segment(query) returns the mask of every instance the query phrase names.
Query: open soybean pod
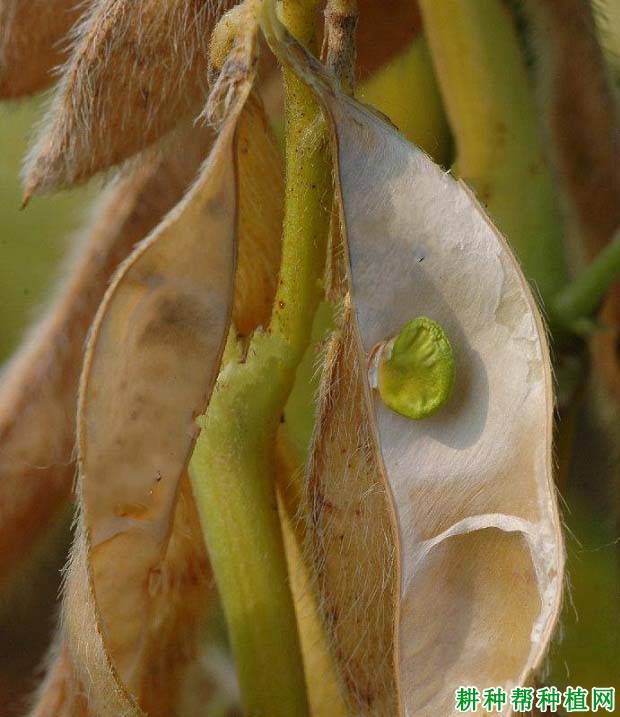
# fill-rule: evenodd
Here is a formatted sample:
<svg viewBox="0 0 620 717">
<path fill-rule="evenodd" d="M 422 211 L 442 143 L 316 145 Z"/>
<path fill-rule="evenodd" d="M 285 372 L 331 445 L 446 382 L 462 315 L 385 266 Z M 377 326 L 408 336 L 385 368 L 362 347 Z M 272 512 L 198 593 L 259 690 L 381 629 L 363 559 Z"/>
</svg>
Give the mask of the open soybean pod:
<svg viewBox="0 0 620 717">
<path fill-rule="evenodd" d="M 190 193 L 137 248 L 120 269 L 105 298 L 93 326 L 85 360 L 78 411 L 79 490 L 82 511 L 66 584 L 63 618 L 65 639 L 80 682 L 84 685 L 92 717 L 146 714 L 164 717 L 174 713 L 185 675 L 195 656 L 197 631 L 212 581 L 186 472 L 197 430 L 194 418 L 204 412 L 214 385 L 231 319 L 238 225 L 238 164 L 246 160 L 237 147 L 237 127 L 254 79 L 254 41 L 250 48 L 239 46 L 221 73 L 228 108 L 217 140 Z"/>
<path fill-rule="evenodd" d="M 272 7 L 265 26 L 272 47 L 316 92 L 331 122 L 343 232 L 349 263 L 350 296 L 345 302 L 341 330 L 329 349 L 308 478 L 311 507 L 309 549 L 325 618 L 354 715 L 455 715 L 455 691 L 460 685 L 509 687 L 530 682 L 548 647 L 560 607 L 564 556 L 552 476 L 551 444 L 553 406 L 549 354 L 542 321 L 528 285 L 508 247 L 465 186 L 449 176 L 375 114 L 343 95 L 321 67 L 279 24 Z M 404 347 L 405 366 L 419 381 L 402 389 L 413 399 L 432 400 L 442 381 L 455 384 L 448 402 L 423 420 L 414 420 L 387 407 L 375 386 L 375 376 L 395 354 L 414 317 L 426 317 L 438 336 L 427 331 Z M 442 354 L 447 335 L 454 359 Z"/>
</svg>

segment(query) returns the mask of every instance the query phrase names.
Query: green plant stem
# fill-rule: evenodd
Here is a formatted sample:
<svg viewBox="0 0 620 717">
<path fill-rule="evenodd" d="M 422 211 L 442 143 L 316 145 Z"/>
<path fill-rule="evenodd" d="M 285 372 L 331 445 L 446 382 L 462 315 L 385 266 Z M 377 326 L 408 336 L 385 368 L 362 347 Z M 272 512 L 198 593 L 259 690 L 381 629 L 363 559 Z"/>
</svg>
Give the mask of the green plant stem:
<svg viewBox="0 0 620 717">
<path fill-rule="evenodd" d="M 207 413 L 200 421 L 202 430 L 190 465 L 190 475 L 205 539 L 224 611 L 240 684 L 244 714 L 250 717 L 282 717 L 293 714 L 307 715 L 307 707 L 304 674 L 275 494 L 273 437 L 277 428 L 279 406 L 286 396 L 283 378 L 286 372 L 287 347 L 266 334 L 258 334 L 253 340 L 246 360 L 230 360 L 221 373 Z"/>
<path fill-rule="evenodd" d="M 548 170 L 545 164 L 535 104 L 510 13 L 503 0 L 419 0 L 425 28 L 446 110 L 456 140 L 457 156 L 455 170 L 474 190 L 500 229 L 508 238 L 521 261 L 527 276 L 538 288 L 544 300 L 549 300 L 566 282 L 566 272 L 562 223 Z"/>
<path fill-rule="evenodd" d="M 295 353 L 295 366 L 299 363 L 308 344 L 312 318 L 323 295 L 323 280 L 327 237 L 332 195 L 331 169 L 328 161 L 327 134 L 323 118 L 312 91 L 290 69 L 284 69 L 286 105 L 286 191 L 282 267 L 271 326 L 272 334 L 285 338 Z M 283 20 L 293 34 L 312 51 L 317 51 L 315 36 L 317 0 L 285 0 L 283 7 Z"/>
<path fill-rule="evenodd" d="M 285 75 L 286 99 L 286 198 L 280 278 L 269 332 L 254 334 L 244 358 L 239 353 L 228 362 L 220 375 L 207 413 L 200 421 L 202 430 L 190 466 L 193 489 L 227 623 L 241 689 L 245 717 L 303 717 L 309 713 L 294 605 L 290 589 L 275 490 L 275 439 L 282 412 L 294 382 L 296 370 L 309 343 L 313 317 L 321 297 L 332 190 L 331 170 L 322 115 L 311 92 L 287 71 Z M 293 34 L 315 51 L 315 17 L 318 0 L 284 0 L 284 20 Z"/>
<path fill-rule="evenodd" d="M 620 279 L 620 232 L 617 232 L 612 242 L 605 247 L 575 281 L 559 292 L 550 304 L 550 319 L 565 329 L 572 330 L 579 332 L 580 326 L 595 316 L 597 310 L 611 286 Z"/>
</svg>

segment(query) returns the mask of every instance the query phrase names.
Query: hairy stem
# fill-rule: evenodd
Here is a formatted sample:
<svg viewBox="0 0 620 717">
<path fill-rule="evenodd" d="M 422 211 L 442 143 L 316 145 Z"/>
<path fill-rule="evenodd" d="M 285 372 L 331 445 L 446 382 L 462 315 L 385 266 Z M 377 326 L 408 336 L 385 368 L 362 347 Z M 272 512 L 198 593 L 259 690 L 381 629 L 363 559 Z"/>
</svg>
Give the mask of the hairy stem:
<svg viewBox="0 0 620 717">
<path fill-rule="evenodd" d="M 420 0 L 420 6 L 442 95 L 457 144 L 456 171 L 474 190 L 502 231 L 506 234 L 523 265 L 526 275 L 538 288 L 544 300 L 551 297 L 564 285 L 566 275 L 564 251 L 562 243 L 562 224 L 544 157 L 538 126 L 534 97 L 528 84 L 526 71 L 509 11 L 501 0 L 471 0 L 465 3 L 455 0 Z"/>
<path fill-rule="evenodd" d="M 322 115 L 312 92 L 292 71 L 284 69 L 286 101 L 286 190 L 282 267 L 271 327 L 273 334 L 285 338 L 294 353 L 294 366 L 298 364 L 308 344 L 312 318 L 323 294 L 323 279 L 326 245 L 332 194 L 331 172 L 327 152 L 327 133 Z M 315 35 L 317 0 L 285 0 L 283 7 L 283 19 L 292 33 L 312 51 L 317 52 Z"/>
<path fill-rule="evenodd" d="M 286 95 L 286 187 L 281 272 L 269 331 L 255 333 L 245 355 L 231 359 L 221 373 L 207 413 L 201 420 L 202 429 L 190 468 L 198 508 L 224 610 L 238 672 L 244 709 L 248 717 L 302 717 L 309 714 L 294 606 L 290 588 L 275 489 L 275 439 L 282 412 L 294 382 L 296 370 L 309 343 L 312 319 L 322 295 L 322 284 L 332 191 L 331 174 L 323 118 L 311 92 L 287 71 L 285 75 Z M 292 33 L 316 53 L 315 20 L 318 0 L 284 0 L 284 20 Z"/>
</svg>

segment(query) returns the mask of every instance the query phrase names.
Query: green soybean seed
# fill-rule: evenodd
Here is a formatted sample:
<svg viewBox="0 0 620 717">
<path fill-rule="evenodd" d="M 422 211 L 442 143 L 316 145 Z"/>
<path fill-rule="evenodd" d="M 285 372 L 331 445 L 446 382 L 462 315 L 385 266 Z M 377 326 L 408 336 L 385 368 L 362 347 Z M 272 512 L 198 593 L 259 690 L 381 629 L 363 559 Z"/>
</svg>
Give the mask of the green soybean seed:
<svg viewBox="0 0 620 717">
<path fill-rule="evenodd" d="M 446 333 L 438 323 L 426 317 L 418 317 L 406 324 L 397 336 L 386 344 L 378 368 L 378 389 L 383 402 L 395 412 L 412 419 L 422 419 L 431 415 L 447 402 L 450 397 L 455 382 L 455 363 L 452 348 Z"/>
</svg>

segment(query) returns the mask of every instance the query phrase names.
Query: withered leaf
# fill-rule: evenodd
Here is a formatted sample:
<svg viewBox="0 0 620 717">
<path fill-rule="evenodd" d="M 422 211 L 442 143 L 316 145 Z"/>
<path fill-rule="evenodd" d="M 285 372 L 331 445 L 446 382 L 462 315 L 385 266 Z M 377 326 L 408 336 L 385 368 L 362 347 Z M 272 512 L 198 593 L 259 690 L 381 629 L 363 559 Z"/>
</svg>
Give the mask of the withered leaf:
<svg viewBox="0 0 620 717">
<path fill-rule="evenodd" d="M 341 94 L 314 60 L 289 36 L 271 12 L 267 30 L 273 47 L 315 91 L 325 106 L 333 129 L 342 222 L 350 269 L 350 312 L 344 311 L 341 343 L 328 365 L 309 477 L 315 569 L 329 626 L 355 714 L 453 715 L 455 685 L 527 685 L 543 658 L 556 623 L 563 579 L 563 549 L 552 477 L 551 449 L 553 408 L 549 354 L 544 329 L 534 299 L 508 247 L 465 186 L 450 177 L 375 114 Z M 426 316 L 441 324 L 452 344 L 458 370 L 452 402 L 428 419 L 416 422 L 387 409 L 374 389 L 371 360 L 373 351 L 416 316 Z M 389 606 L 392 629 L 379 630 Z M 396 552 L 396 567 L 390 561 L 390 542 Z"/>
</svg>

